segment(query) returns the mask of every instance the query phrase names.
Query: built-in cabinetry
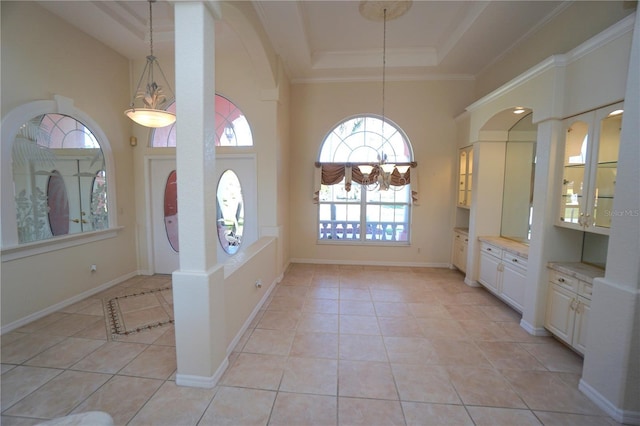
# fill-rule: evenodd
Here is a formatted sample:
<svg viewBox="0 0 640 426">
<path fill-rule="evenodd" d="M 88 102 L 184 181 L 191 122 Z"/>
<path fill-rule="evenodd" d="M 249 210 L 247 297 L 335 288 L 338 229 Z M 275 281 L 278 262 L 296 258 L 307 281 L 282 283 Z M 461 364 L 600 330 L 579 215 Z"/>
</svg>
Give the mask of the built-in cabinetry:
<svg viewBox="0 0 640 426">
<path fill-rule="evenodd" d="M 466 272 L 467 266 L 468 233 L 468 230 L 460 228 L 454 229 L 453 250 L 453 255 L 452 264 L 458 269 L 463 272 Z"/>
<path fill-rule="evenodd" d="M 622 103 L 613 105 L 576 116 L 565 120 L 564 157 L 560 209 L 556 225 L 575 229 L 608 235 L 611 221 L 616 177 L 622 115 Z"/>
<path fill-rule="evenodd" d="M 506 239 L 494 237 L 480 237 L 480 250 L 479 273 L 478 281 L 493 293 L 518 311 L 522 313 L 526 286 L 527 262 L 527 246 Z"/>
<path fill-rule="evenodd" d="M 457 202 L 459 207 L 470 208 L 471 204 L 471 199 L 473 180 L 473 146 L 469 146 L 464 148 L 460 149 L 459 156 L 459 179 L 458 198 Z"/>
<path fill-rule="evenodd" d="M 569 345 L 579 353 L 584 354 L 586 349 L 586 338 L 588 318 L 590 310 L 593 278 L 604 275 L 604 270 L 582 263 L 551 263 L 549 267 L 549 284 L 547 292 L 547 300 L 545 320 L 545 328 L 558 338 Z"/>
</svg>

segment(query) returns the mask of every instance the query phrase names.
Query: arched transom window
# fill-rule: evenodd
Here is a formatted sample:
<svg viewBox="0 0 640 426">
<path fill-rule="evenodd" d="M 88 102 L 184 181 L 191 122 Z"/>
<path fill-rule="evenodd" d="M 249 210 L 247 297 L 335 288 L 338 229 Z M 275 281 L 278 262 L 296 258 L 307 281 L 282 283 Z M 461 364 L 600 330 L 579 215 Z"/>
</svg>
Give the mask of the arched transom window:
<svg viewBox="0 0 640 426">
<path fill-rule="evenodd" d="M 411 181 L 411 167 L 415 167 L 411 145 L 404 132 L 395 124 L 376 116 L 364 115 L 350 118 L 342 122 L 327 134 L 321 146 L 317 167 L 315 199 L 319 206 L 318 240 L 336 242 L 340 241 L 379 242 L 408 244 L 410 240 L 410 225 L 412 196 Z"/>
<path fill-rule="evenodd" d="M 220 95 L 216 94 L 215 99 L 215 117 L 216 139 L 216 146 L 223 146 L 240 147 L 253 146 L 253 142 L 251 130 L 248 122 L 244 114 L 236 105 L 226 98 Z M 166 127 L 154 129 L 151 138 L 151 147 L 176 147 L 175 123 Z M 172 102 L 166 109 L 172 112 L 176 113 L 176 103 Z"/>
</svg>

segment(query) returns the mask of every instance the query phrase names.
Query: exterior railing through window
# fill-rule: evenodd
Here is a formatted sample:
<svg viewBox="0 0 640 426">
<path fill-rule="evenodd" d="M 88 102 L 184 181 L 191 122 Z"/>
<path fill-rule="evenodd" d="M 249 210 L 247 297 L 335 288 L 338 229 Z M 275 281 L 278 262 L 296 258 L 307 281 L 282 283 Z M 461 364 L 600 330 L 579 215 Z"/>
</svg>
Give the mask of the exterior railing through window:
<svg viewBox="0 0 640 426">
<path fill-rule="evenodd" d="M 352 240 L 359 241 L 361 232 L 360 225 L 360 221 L 322 220 L 319 223 L 319 240 Z M 367 222 L 365 234 L 367 240 L 381 241 L 400 242 L 407 241 L 407 234 L 405 224 L 394 222 Z"/>
</svg>

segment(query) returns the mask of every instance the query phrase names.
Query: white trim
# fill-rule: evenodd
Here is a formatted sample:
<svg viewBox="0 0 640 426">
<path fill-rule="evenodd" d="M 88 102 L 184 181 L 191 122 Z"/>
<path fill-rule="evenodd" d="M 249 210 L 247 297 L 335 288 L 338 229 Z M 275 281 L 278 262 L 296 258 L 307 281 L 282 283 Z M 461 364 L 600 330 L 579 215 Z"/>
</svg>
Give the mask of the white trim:
<svg viewBox="0 0 640 426">
<path fill-rule="evenodd" d="M 480 285 L 477 281 L 465 277 L 464 282 L 466 284 L 471 287 L 481 287 L 481 283 Z"/>
<path fill-rule="evenodd" d="M 399 262 L 377 261 L 367 261 L 345 260 L 320 259 L 304 258 L 293 258 L 289 260 L 291 264 L 296 263 L 321 264 L 349 265 L 372 266 L 382 266 L 405 267 L 420 267 L 443 268 L 449 268 L 450 264 L 445 262 L 439 263 L 409 262 Z"/>
<path fill-rule="evenodd" d="M 636 12 L 634 12 L 600 33 L 565 54 L 552 55 L 487 95 L 468 106 L 465 111 L 472 111 L 492 102 L 525 83 L 545 72 L 556 67 L 563 67 L 575 61 L 597 49 L 611 42 L 633 30 Z"/>
<path fill-rule="evenodd" d="M 615 406 L 612 402 L 608 400 L 582 378 L 579 380 L 579 390 L 583 392 L 587 397 L 590 400 L 611 417 L 617 422 L 620 423 L 632 425 L 640 425 L 640 411 L 633 411 L 621 409 Z"/>
<path fill-rule="evenodd" d="M 41 100 L 25 103 L 9 111 L 2 119 L 0 129 L 1 133 L 0 142 L 0 162 L 1 184 L 0 188 L 2 211 L 1 236 L 2 244 L 11 247 L 19 244 L 16 217 L 16 211 L 13 182 L 12 149 L 15 137 L 19 129 L 26 121 L 43 114 L 57 113 L 69 116 L 79 121 L 89 129 L 100 145 L 105 161 L 107 183 L 108 215 L 110 230 L 118 228 L 117 219 L 116 174 L 112 149 L 108 138 L 99 125 L 87 114 L 75 107 L 72 99 L 58 95 L 54 95 L 52 100 Z"/>
<path fill-rule="evenodd" d="M 192 375 L 176 374 L 176 378 L 175 380 L 177 385 L 182 386 L 211 389 L 215 387 L 218 382 L 224 373 L 229 364 L 228 358 L 226 356 L 221 364 L 213 375 L 209 377 Z"/>
<path fill-rule="evenodd" d="M 99 286 L 83 292 L 63 301 L 50 306 L 46 308 L 3 326 L 0 330 L 0 335 L 10 332 L 22 326 L 44 317 L 48 315 L 103 291 L 113 286 L 121 283 L 135 276 L 140 275 L 138 271 L 134 271 L 107 282 Z"/>
<path fill-rule="evenodd" d="M 551 332 L 550 334 L 544 327 L 535 327 L 528 322 L 523 318 L 522 318 L 520 322 L 520 326 L 531 335 L 536 336 L 551 336 Z"/>
<path fill-rule="evenodd" d="M 87 232 L 62 236 L 6 248 L 0 250 L 2 262 L 14 260 L 72 247 L 102 240 L 117 237 L 118 233 L 125 228 L 123 226 L 104 230 Z"/>
</svg>

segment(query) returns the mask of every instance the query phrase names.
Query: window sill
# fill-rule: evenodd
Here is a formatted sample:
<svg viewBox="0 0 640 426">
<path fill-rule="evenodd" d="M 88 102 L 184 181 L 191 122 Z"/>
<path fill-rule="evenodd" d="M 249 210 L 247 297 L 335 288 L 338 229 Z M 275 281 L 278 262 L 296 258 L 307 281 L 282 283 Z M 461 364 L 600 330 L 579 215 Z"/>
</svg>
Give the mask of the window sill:
<svg viewBox="0 0 640 426">
<path fill-rule="evenodd" d="M 409 241 L 377 241 L 379 240 L 371 241 L 348 240 L 332 239 L 323 239 L 315 241 L 319 245 L 344 245 L 359 246 L 382 247 L 390 247 L 407 246 L 407 247 L 411 245 Z"/>
<path fill-rule="evenodd" d="M 121 226 L 105 230 L 89 232 L 63 236 L 40 241 L 22 244 L 12 247 L 4 248 L 0 251 L 1 255 L 1 261 L 4 262 L 41 254 L 102 240 L 116 237 L 119 231 L 125 228 Z"/>
</svg>

